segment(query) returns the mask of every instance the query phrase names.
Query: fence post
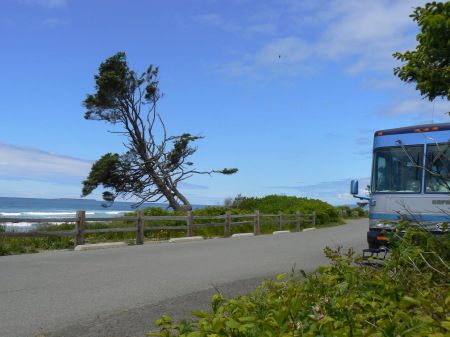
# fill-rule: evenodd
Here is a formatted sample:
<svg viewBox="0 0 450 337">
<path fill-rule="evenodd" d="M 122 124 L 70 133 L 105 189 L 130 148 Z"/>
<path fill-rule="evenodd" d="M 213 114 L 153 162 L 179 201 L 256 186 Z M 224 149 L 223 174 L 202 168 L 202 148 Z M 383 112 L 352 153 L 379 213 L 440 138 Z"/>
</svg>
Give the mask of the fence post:
<svg viewBox="0 0 450 337">
<path fill-rule="evenodd" d="M 226 211 L 225 217 L 224 236 L 226 238 L 230 237 L 231 219 L 231 211 Z"/>
<path fill-rule="evenodd" d="M 300 211 L 296 211 L 296 232 L 299 232 L 300 230 L 301 215 Z"/>
<path fill-rule="evenodd" d="M 187 214 L 187 237 L 192 237 L 193 235 L 193 213 L 192 211 L 188 211 Z"/>
<path fill-rule="evenodd" d="M 138 210 L 137 213 L 137 218 L 136 237 L 136 245 L 143 245 L 144 241 L 144 211 L 142 210 Z"/>
<path fill-rule="evenodd" d="M 260 233 L 260 219 L 259 210 L 255 210 L 254 213 L 254 235 L 259 235 Z"/>
<path fill-rule="evenodd" d="M 280 210 L 278 213 L 278 231 L 281 231 L 282 229 L 282 213 Z"/>
<path fill-rule="evenodd" d="M 74 247 L 75 247 L 79 245 L 84 245 L 85 243 L 85 225 L 86 221 L 85 220 L 85 211 L 78 210 L 76 213 L 76 218 L 77 218 L 75 226 L 75 228 Z"/>
<path fill-rule="evenodd" d="M 315 227 L 316 223 L 316 211 L 313 211 L 312 216 L 312 227 Z"/>
</svg>

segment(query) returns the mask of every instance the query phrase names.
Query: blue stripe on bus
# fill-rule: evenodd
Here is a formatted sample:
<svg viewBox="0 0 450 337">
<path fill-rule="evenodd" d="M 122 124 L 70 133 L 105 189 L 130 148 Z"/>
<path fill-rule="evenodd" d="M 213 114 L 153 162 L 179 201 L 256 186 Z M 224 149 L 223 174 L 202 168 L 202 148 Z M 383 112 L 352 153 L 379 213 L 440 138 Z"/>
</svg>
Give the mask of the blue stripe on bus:
<svg viewBox="0 0 450 337">
<path fill-rule="evenodd" d="M 413 216 L 411 215 L 407 217 L 409 218 L 413 218 L 419 221 L 436 221 L 441 222 L 450 221 L 450 215 L 432 215 L 416 214 Z M 385 220 L 399 220 L 400 218 L 399 214 L 385 213 L 386 214 L 380 213 L 370 213 L 370 219 Z"/>
</svg>

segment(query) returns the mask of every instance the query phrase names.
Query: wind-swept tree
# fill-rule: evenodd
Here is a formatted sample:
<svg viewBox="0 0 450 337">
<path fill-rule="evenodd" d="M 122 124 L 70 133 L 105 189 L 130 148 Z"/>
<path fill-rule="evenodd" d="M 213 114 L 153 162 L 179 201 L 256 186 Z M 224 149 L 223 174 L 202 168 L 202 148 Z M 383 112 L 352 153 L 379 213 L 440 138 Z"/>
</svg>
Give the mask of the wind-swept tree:
<svg viewBox="0 0 450 337">
<path fill-rule="evenodd" d="M 156 110 L 157 103 L 162 96 L 158 86 L 158 68 L 151 65 L 141 76 L 129 69 L 125 53 L 120 52 L 100 64 L 98 75 L 94 75 L 96 93 L 88 94 L 82 105 L 86 108 L 85 119 L 103 121 L 118 126 L 123 130 L 118 133 L 125 135 L 127 141 L 123 143 L 127 150 L 124 154 L 107 153 L 94 163 L 87 179 L 83 181 L 82 196 L 84 197 L 92 193 L 97 187 L 102 186 L 108 190 L 103 193 L 103 199 L 112 204 L 117 197 L 128 198 L 134 197 L 138 199 L 136 207 L 145 202 L 167 201 L 170 207 L 177 211 L 187 211 L 192 209 L 190 202 L 178 189 L 178 183 L 196 174 L 210 174 L 214 173 L 231 174 L 237 172 L 237 168 L 206 171 L 197 171 L 188 159 L 198 149 L 190 144 L 203 137 L 186 133 L 179 136 L 168 136 L 164 122 Z M 161 135 L 158 141 L 157 134 Z"/>
<path fill-rule="evenodd" d="M 420 91 L 421 95 L 427 98 L 431 101 L 438 97 L 445 99 L 450 100 L 450 2 L 434 2 L 425 4 L 424 7 L 417 7 L 410 16 L 416 21 L 421 31 L 416 38 L 418 42 L 416 50 L 392 54 L 395 58 L 406 63 L 402 66 L 394 68 L 394 74 L 399 77 L 402 81 L 409 83 L 416 83 L 416 89 Z"/>
</svg>

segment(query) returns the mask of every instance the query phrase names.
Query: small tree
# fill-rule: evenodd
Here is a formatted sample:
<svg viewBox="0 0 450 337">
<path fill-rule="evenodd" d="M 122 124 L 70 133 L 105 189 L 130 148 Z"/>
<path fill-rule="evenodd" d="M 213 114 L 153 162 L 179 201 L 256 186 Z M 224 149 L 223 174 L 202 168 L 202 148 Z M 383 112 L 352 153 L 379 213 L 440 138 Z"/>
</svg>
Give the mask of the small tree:
<svg viewBox="0 0 450 337">
<path fill-rule="evenodd" d="M 99 70 L 99 74 L 94 76 L 96 83 L 96 94 L 88 94 L 82 105 L 88 110 L 85 114 L 86 119 L 103 121 L 124 128 L 119 133 L 123 134 L 128 140 L 123 144 L 127 149 L 126 154 L 107 153 L 94 163 L 87 179 L 83 181 L 82 196 L 86 196 L 93 192 L 100 185 L 110 190 L 103 192 L 103 199 L 111 204 L 118 197 L 130 198 L 135 197 L 140 201 L 134 206 L 138 206 L 145 202 L 155 202 L 164 198 L 175 211 L 187 211 L 192 209 L 192 205 L 178 189 L 178 183 L 196 174 L 210 174 L 214 173 L 231 174 L 237 172 L 237 168 L 220 170 L 198 171 L 192 167 L 193 163 L 186 159 L 196 152 L 197 147 L 191 147 L 191 143 L 204 137 L 196 136 L 186 133 L 179 136 L 167 136 L 166 129 L 161 117 L 156 111 L 156 104 L 162 96 L 158 86 L 158 69 L 151 66 L 140 76 L 128 68 L 125 53 L 120 52 L 101 63 Z M 156 135 L 158 126 L 162 139 L 157 142 Z"/>
<path fill-rule="evenodd" d="M 411 17 L 416 21 L 421 31 L 417 36 L 418 44 L 415 51 L 407 51 L 403 53 L 398 52 L 393 54 L 395 58 L 403 62 L 407 62 L 403 66 L 394 68 L 394 74 L 399 77 L 402 81 L 409 83 L 413 82 L 417 83 L 415 88 L 420 91 L 421 95 L 427 98 L 431 101 L 438 97 L 450 100 L 450 2 L 434 2 L 426 4 L 424 7 L 417 7 Z"/>
</svg>

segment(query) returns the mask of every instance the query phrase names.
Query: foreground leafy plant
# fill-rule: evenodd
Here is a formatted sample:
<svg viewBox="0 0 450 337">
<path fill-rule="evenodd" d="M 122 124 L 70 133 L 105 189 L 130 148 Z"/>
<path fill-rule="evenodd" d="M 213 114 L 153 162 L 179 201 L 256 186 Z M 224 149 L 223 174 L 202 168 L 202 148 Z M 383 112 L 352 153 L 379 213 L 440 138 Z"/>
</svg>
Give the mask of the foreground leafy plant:
<svg viewBox="0 0 450 337">
<path fill-rule="evenodd" d="M 157 324 L 161 331 L 149 335 L 170 337 L 221 336 L 388 336 L 428 336 L 441 337 L 450 336 L 450 298 L 448 244 L 448 237 L 434 237 L 426 233 L 420 233 L 425 240 L 418 240 L 416 232 L 406 235 L 398 241 L 386 264 L 381 269 L 362 263 L 361 256 L 356 256 L 351 249 L 343 253 L 340 247 L 333 249 L 327 247 L 324 254 L 332 260 L 328 267 L 320 267 L 315 273 L 307 274 L 303 271 L 293 272 L 286 281 L 286 273 L 279 276 L 277 280 L 267 280 L 251 294 L 228 300 L 220 293 L 212 297 L 212 309 L 210 313 L 202 311 L 193 313 L 199 320 L 185 321 L 180 325 L 172 325 L 171 319 L 165 315 Z"/>
</svg>

